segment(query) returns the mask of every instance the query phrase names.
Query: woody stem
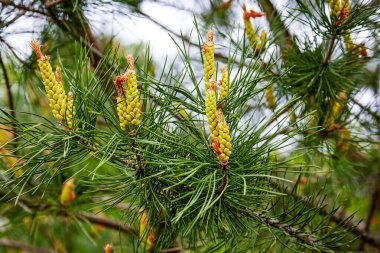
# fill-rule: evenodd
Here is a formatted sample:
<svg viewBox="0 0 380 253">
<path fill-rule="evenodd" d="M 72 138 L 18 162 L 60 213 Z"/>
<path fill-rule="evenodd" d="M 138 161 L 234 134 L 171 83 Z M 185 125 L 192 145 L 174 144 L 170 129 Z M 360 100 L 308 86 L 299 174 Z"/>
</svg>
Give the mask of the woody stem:
<svg viewBox="0 0 380 253">
<path fill-rule="evenodd" d="M 228 178 L 227 171 L 227 165 L 222 165 L 222 180 L 217 189 L 217 193 L 220 194 L 222 193 L 227 185 Z"/>
<path fill-rule="evenodd" d="M 330 41 L 328 51 L 323 62 L 323 66 L 329 65 L 328 64 L 328 62 L 331 57 L 333 51 L 334 43 L 336 38 L 336 34 L 333 34 L 333 35 Z"/>
</svg>

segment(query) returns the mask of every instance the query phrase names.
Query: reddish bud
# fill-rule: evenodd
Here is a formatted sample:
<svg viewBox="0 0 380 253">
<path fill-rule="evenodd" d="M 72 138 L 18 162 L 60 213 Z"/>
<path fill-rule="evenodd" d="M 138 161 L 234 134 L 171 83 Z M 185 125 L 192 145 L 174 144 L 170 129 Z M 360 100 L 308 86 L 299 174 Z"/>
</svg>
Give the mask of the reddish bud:
<svg viewBox="0 0 380 253">
<path fill-rule="evenodd" d="M 243 18 L 245 19 L 261 17 L 265 15 L 263 12 L 259 12 L 252 10 L 254 9 L 247 11 L 245 3 L 242 4 L 243 12 Z"/>
<path fill-rule="evenodd" d="M 215 154 L 220 155 L 221 153 L 220 148 L 219 150 L 220 146 L 220 143 L 218 138 L 214 138 L 212 141 L 211 145 L 213 148 Z"/>
</svg>

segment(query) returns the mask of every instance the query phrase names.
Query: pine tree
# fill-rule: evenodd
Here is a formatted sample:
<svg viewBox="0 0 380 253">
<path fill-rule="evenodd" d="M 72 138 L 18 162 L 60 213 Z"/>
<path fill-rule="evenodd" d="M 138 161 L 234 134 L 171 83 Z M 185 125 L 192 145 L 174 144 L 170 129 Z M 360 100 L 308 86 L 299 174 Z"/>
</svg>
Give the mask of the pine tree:
<svg viewBox="0 0 380 253">
<path fill-rule="evenodd" d="M 378 71 L 370 70 L 373 65 L 379 66 L 379 7 L 376 3 L 342 0 L 294 1 L 288 12 L 282 12 L 269 0 L 259 0 L 256 4 L 233 1 L 211 1 L 203 13 L 195 15 L 193 36 L 185 36 L 158 24 L 172 35 L 178 55 L 173 61 L 151 58 L 149 47 L 114 47 L 113 39 L 99 38 L 91 31 L 88 11 L 97 7 L 123 7 L 128 12 L 158 22 L 141 10 L 142 1 L 34 1 L 18 2 L 1 0 L 0 22 L 1 64 L 8 99 L 1 99 L 0 134 L 0 253 L 15 249 L 24 252 L 319 252 L 376 251 L 380 250 L 379 218 L 380 187 L 379 153 L 380 119 L 378 98 L 379 86 Z M 26 16 L 42 19 L 46 25 L 30 44 L 33 53 L 24 61 L 7 42 L 7 29 Z M 372 92 L 372 102 L 366 106 L 358 99 L 359 94 Z M 295 28 L 308 30 L 305 37 L 291 31 Z M 269 29 L 258 26 L 260 20 L 269 21 Z"/>
</svg>

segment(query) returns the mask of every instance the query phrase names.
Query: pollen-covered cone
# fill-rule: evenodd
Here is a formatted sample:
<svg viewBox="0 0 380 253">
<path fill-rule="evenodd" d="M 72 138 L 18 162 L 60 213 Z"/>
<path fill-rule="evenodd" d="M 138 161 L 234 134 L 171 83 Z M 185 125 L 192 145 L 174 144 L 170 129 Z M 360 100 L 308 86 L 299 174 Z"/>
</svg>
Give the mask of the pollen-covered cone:
<svg viewBox="0 0 380 253">
<path fill-rule="evenodd" d="M 66 206 L 70 205 L 71 202 L 75 199 L 74 184 L 74 179 L 72 178 L 67 181 L 67 182 L 63 184 L 61 191 L 60 200 L 61 205 Z"/>
<path fill-rule="evenodd" d="M 49 61 L 49 57 L 42 55 L 39 44 L 33 39 L 30 45 L 33 50 L 37 55 L 38 59 L 38 64 L 41 74 L 47 95 L 49 99 L 49 104 L 52 110 L 53 114 L 57 121 L 61 123 L 64 118 L 66 110 L 66 102 L 67 100 L 65 91 L 61 82 L 58 83 L 54 74 L 51 66 Z M 60 70 L 58 67 L 57 72 L 57 76 L 60 75 Z"/>
<path fill-rule="evenodd" d="M 50 71 L 51 71 L 51 67 L 50 64 L 45 64 L 47 63 L 43 61 L 39 61 L 41 72 L 44 82 L 46 91 L 50 102 L 49 104 L 52 109 L 53 115 L 57 120 L 57 121 L 61 123 L 65 116 L 66 108 L 66 103 L 67 99 L 62 82 L 57 82 L 54 78 L 52 79 L 50 74 L 44 75 Z M 56 71 L 60 71 L 58 67 Z M 46 69 L 42 69 L 41 67 L 42 66 Z"/>
<path fill-rule="evenodd" d="M 120 128 L 124 131 L 126 130 L 127 120 L 126 121 L 127 113 L 127 106 L 125 100 L 125 98 L 119 97 L 117 97 L 117 113 L 119 118 Z"/>
<path fill-rule="evenodd" d="M 269 84 L 266 89 L 265 92 L 265 98 L 267 102 L 268 108 L 273 109 L 275 107 L 276 99 L 274 93 L 274 89 L 272 84 Z"/>
<path fill-rule="evenodd" d="M 250 21 L 250 18 L 254 18 L 264 16 L 264 14 L 260 12 L 257 12 L 253 10 L 247 11 L 245 3 L 244 2 L 242 6 L 243 10 L 243 18 L 245 30 L 245 32 L 251 47 L 254 49 L 257 47 L 259 39 L 255 31 L 254 30 Z"/>
<path fill-rule="evenodd" d="M 122 83 L 125 82 L 126 78 L 127 77 L 123 75 L 121 76 L 117 76 L 114 82 L 115 86 L 117 90 L 118 95 L 117 100 L 117 106 L 116 108 L 119 120 L 119 124 L 121 129 L 124 131 L 126 130 L 127 120 L 126 121 L 127 113 L 127 106 L 126 102 L 125 97 L 122 90 Z"/>
<path fill-rule="evenodd" d="M 140 216 L 139 225 L 139 237 L 141 244 L 141 245 L 145 250 L 149 252 L 152 248 L 153 250 L 155 236 L 154 231 L 152 227 L 149 228 L 148 225 L 148 221 L 146 213 L 143 211 L 142 211 Z"/>
<path fill-rule="evenodd" d="M 221 68 L 222 76 L 222 78 L 219 83 L 221 87 L 220 92 L 220 100 L 223 101 L 227 99 L 229 94 L 229 79 L 227 69 L 225 66 Z"/>
<path fill-rule="evenodd" d="M 265 29 L 263 29 L 261 34 L 260 37 L 260 43 L 257 50 L 260 51 L 260 50 L 264 50 L 266 46 L 267 38 L 267 34 Z"/>
<path fill-rule="evenodd" d="M 343 33 L 344 43 L 346 51 L 350 52 L 351 50 L 352 52 L 353 47 L 353 43 L 352 38 L 349 31 L 348 30 L 344 30 Z"/>
<path fill-rule="evenodd" d="M 67 126 L 70 128 L 68 129 L 72 129 L 74 125 L 74 118 L 76 113 L 75 111 L 74 100 L 73 93 L 70 91 L 68 94 L 67 99 L 67 103 L 66 118 Z"/>
<path fill-rule="evenodd" d="M 244 17 L 244 22 L 245 32 L 248 39 L 249 43 L 252 48 L 256 48 L 258 41 L 258 37 L 255 32 L 251 24 L 249 19 L 245 19 Z"/>
<path fill-rule="evenodd" d="M 224 118 L 223 114 L 221 110 L 217 110 L 217 123 L 218 121 L 217 129 L 219 133 L 218 135 L 219 145 L 219 149 L 220 153 L 219 155 L 219 159 L 222 164 L 224 164 L 228 163 L 231 154 L 231 150 L 230 135 L 228 126 Z"/>
<path fill-rule="evenodd" d="M 340 0 L 329 0 L 330 12 L 330 16 L 333 17 L 338 18 L 340 14 L 342 7 L 340 3 Z"/>
<path fill-rule="evenodd" d="M 218 135 L 218 131 L 216 131 L 217 122 L 216 115 L 216 105 L 217 107 L 216 98 L 216 87 L 214 78 L 213 77 L 210 81 L 210 85 L 206 91 L 205 108 L 206 114 L 210 129 L 211 133 L 211 139 L 215 139 Z"/>
<path fill-rule="evenodd" d="M 215 76 L 215 69 L 214 50 L 213 31 L 209 29 L 208 34 L 208 39 L 207 44 L 206 42 L 202 49 L 204 56 L 204 77 L 206 86 L 206 90 L 208 88 L 208 84 L 210 79 Z"/>
<path fill-rule="evenodd" d="M 125 92 L 126 98 L 127 107 L 126 114 L 125 118 L 128 125 L 133 125 L 138 126 L 140 123 L 141 111 L 140 109 L 141 105 L 139 99 L 139 92 L 137 86 L 137 82 L 136 75 L 134 69 L 134 63 L 133 56 L 131 55 L 127 55 L 127 59 L 129 63 L 129 68 L 126 74 L 127 79 L 126 84 Z"/>
<path fill-rule="evenodd" d="M 341 13 L 342 11 L 341 15 L 342 15 L 344 19 L 346 19 L 350 11 L 350 1 L 348 0 L 341 0 Z"/>
</svg>

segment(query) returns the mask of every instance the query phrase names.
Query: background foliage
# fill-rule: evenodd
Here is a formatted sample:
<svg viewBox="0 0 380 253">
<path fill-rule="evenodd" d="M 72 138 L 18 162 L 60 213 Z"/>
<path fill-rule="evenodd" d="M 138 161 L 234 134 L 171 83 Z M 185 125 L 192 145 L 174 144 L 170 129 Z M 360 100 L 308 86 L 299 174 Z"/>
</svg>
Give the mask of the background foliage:
<svg viewBox="0 0 380 253">
<path fill-rule="evenodd" d="M 380 250 L 379 125 L 379 1 L 351 1 L 348 14 L 331 15 L 331 3 L 324 1 L 290 1 L 288 9 L 281 9 L 278 1 L 261 0 L 246 3 L 248 9 L 261 10 L 266 16 L 249 19 L 257 36 L 267 29 L 266 47 L 253 44 L 244 29 L 242 1 L 195 1 L 193 5 L 161 0 L 153 3 L 193 14 L 194 28 L 189 35 L 173 30 L 146 14 L 141 6 L 147 1 L 16 1 L 0 0 L 1 93 L 0 138 L 0 252 L 160 252 L 376 252 Z M 230 91 L 227 99 L 220 102 L 231 136 L 232 153 L 228 165 L 221 164 L 210 145 L 210 133 L 205 111 L 205 81 L 203 77 L 204 49 L 209 28 L 214 30 L 216 69 L 216 79 L 221 80 L 220 67 L 226 66 L 229 75 Z M 10 35 L 29 33 L 39 41 L 53 68 L 61 67 L 64 87 L 74 93 L 75 127 L 70 129 L 57 123 L 51 112 L 35 54 L 28 51 L 25 58 L 9 40 Z M 93 32 L 97 15 L 147 19 L 169 34 L 177 51 L 176 58 L 155 58 L 148 43 L 120 45 L 114 34 L 110 36 Z M 142 123 L 132 131 L 121 131 L 117 111 L 117 93 L 112 81 L 128 69 L 125 53 L 133 54 L 141 103 Z M 66 206 L 61 200 L 66 184 L 73 178 L 75 187 Z M 28 20 L 37 20 L 33 26 L 23 27 Z M 353 42 L 347 43 L 349 33 Z"/>
</svg>

